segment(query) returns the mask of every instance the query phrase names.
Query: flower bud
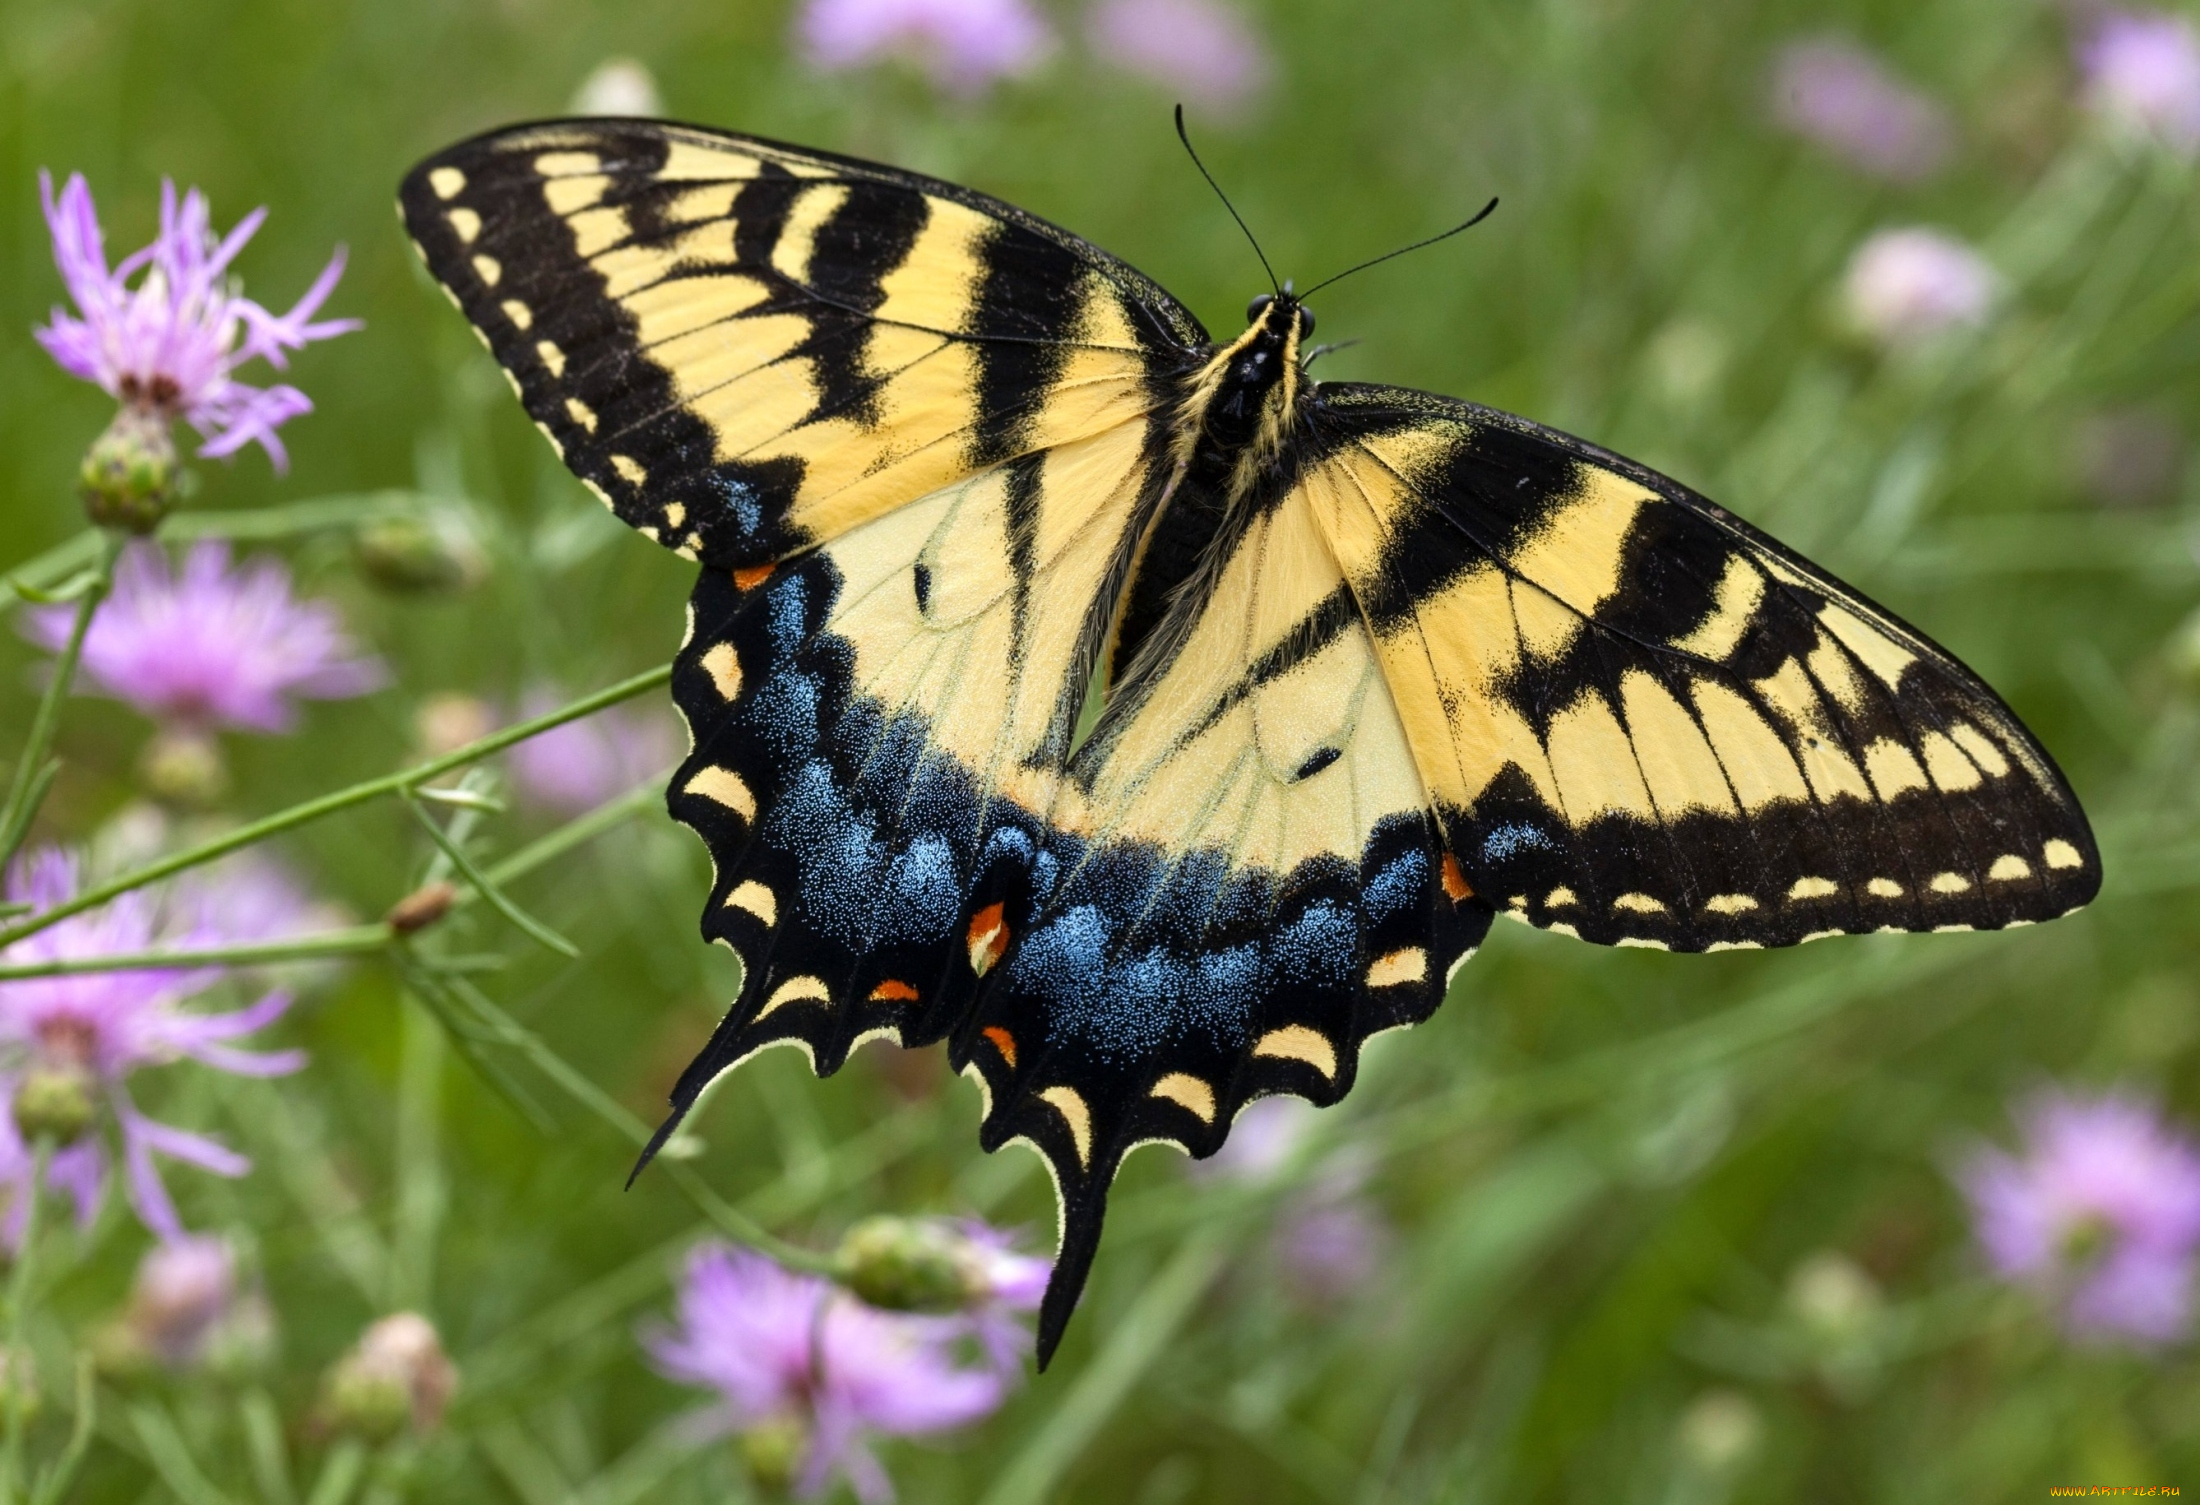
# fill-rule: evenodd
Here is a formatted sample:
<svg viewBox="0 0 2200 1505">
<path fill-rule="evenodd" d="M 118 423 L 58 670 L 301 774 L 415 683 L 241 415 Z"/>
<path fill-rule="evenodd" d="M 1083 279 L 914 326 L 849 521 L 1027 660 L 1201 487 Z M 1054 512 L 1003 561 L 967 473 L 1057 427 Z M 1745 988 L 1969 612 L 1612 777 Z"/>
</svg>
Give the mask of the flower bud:
<svg viewBox="0 0 2200 1505">
<path fill-rule="evenodd" d="M 807 1429 L 799 1418 L 790 1416 L 766 1421 L 739 1434 L 735 1440 L 736 1452 L 758 1489 L 767 1496 L 785 1495 L 793 1484 L 809 1443 Z"/>
<path fill-rule="evenodd" d="M 80 466 L 79 489 L 91 521 L 99 526 L 143 535 L 152 533 L 177 500 L 181 470 L 168 419 L 153 407 L 125 402 L 107 428 L 89 447 Z"/>
<path fill-rule="evenodd" d="M 457 889 L 450 882 L 438 880 L 424 885 L 401 899 L 386 915 L 385 922 L 400 935 L 410 935 L 435 924 L 449 912 L 457 897 Z"/>
<path fill-rule="evenodd" d="M 1850 1258 L 1833 1250 L 1812 1255 L 1796 1268 L 1789 1282 L 1786 1299 L 1790 1310 L 1811 1336 L 1828 1345 L 1848 1344 L 1865 1336 L 1880 1316 L 1884 1298 L 1870 1276 Z"/>
<path fill-rule="evenodd" d="M 1731 1390 L 1711 1390 L 1702 1395 L 1681 1415 L 1675 1440 L 1682 1458 L 1698 1472 L 1714 1476 L 1726 1475 L 1745 1462 L 1757 1450 L 1764 1429 L 1759 1409 L 1748 1397 Z"/>
<path fill-rule="evenodd" d="M 393 594 L 416 595 L 455 593 L 478 585 L 488 572 L 487 556 L 466 523 L 453 513 L 442 512 L 434 514 L 400 513 L 362 523 L 353 536 L 354 563 L 371 583 Z"/>
<path fill-rule="evenodd" d="M 931 1221 L 879 1215 L 859 1222 L 846 1233 L 836 1257 L 840 1281 L 867 1303 L 887 1310 L 944 1312 L 958 1310 L 980 1291 L 981 1274 L 965 1241 L 943 1225 Z"/>
<path fill-rule="evenodd" d="M 218 743 L 210 733 L 197 727 L 165 727 L 147 744 L 139 760 L 139 772 L 149 793 L 170 805 L 203 808 L 215 804 L 228 789 L 229 777 Z"/>
<path fill-rule="evenodd" d="M 403 1312 L 381 1319 L 367 1329 L 354 1349 L 330 1369 L 323 1386 L 322 1414 L 329 1428 L 375 1443 L 389 1440 L 407 1425 L 420 1434 L 434 1430 L 458 1384 L 458 1372 L 446 1355 L 433 1325 L 417 1313 Z"/>
<path fill-rule="evenodd" d="M 126 1318 L 153 1351 L 170 1364 L 181 1366 L 198 1358 L 215 1326 L 229 1314 L 236 1292 L 235 1259 L 227 1244 L 215 1237 L 188 1235 L 156 1245 L 140 1262 Z"/>
<path fill-rule="evenodd" d="M 90 1128 L 97 1111 L 96 1081 L 87 1066 L 64 1062 L 34 1064 L 16 1084 L 11 1110 L 17 1131 L 25 1142 L 45 1141 L 58 1148 L 74 1143 Z"/>
</svg>

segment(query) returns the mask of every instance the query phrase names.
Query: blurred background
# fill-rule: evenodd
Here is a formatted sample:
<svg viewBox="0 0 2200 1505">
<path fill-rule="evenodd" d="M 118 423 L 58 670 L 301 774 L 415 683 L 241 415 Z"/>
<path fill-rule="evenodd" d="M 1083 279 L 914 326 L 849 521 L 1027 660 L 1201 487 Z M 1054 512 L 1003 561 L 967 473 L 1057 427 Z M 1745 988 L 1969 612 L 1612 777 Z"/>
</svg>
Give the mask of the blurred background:
<svg viewBox="0 0 2200 1505">
<path fill-rule="evenodd" d="M 2200 1380 L 2190 1308 L 2200 1227 L 2200 615 L 2200 212 L 2200 40 L 2189 14 L 2031 0 L 1504 0 L 1491 4 L 1213 0 L 494 1 L 8 0 L 0 27 L 0 567 L 54 559 L 84 527 L 74 476 L 114 402 L 57 367 L 30 334 L 65 297 L 39 208 L 38 171 L 87 175 L 116 256 L 152 239 L 164 176 L 207 192 L 219 230 L 264 204 L 270 217 L 232 268 L 269 307 L 286 308 L 342 242 L 351 261 L 321 315 L 365 320 L 291 364 L 316 411 L 287 424 L 288 475 L 257 451 L 206 462 L 169 535 L 230 533 L 333 612 L 384 683 L 302 706 L 290 731 L 185 735 L 113 695 L 68 703 L 60 774 L 33 836 L 105 874 L 659 664 L 677 647 L 691 566 L 628 535 L 568 476 L 412 257 L 390 209 L 397 179 L 422 154 L 491 125 L 569 112 L 661 114 L 889 160 L 999 194 L 1108 247 L 1233 334 L 1260 268 L 1172 135 L 1173 101 L 1279 271 L 1305 283 L 1504 201 L 1483 226 L 1327 293 L 1322 376 L 1416 385 L 1515 410 L 1659 467 L 1815 557 L 1973 664 L 2051 748 L 2097 823 L 2109 878 L 2084 916 L 2008 935 L 1846 939 L 1792 953 L 1683 958 L 1605 951 L 1502 926 L 1429 1025 L 1379 1040 L 1342 1108 L 1265 1110 L 1202 1177 L 1165 1151 L 1126 1167 L 1091 1286 L 1057 1363 L 969 1424 L 875 1450 L 906 1500 L 1200 1502 L 2020 1500 L 2062 1485 L 2200 1486 Z M 76 1414 L 69 1356 L 99 1354 L 96 1425 L 71 1497 L 88 1501 L 711 1501 L 773 1498 L 785 1459 L 692 1419 L 711 1396 L 662 1374 L 636 1336 L 672 1312 L 683 1256 L 713 1225 L 667 1173 L 620 1189 L 633 1153 L 615 1111 L 650 1120 L 737 985 L 733 961 L 695 937 L 708 864 L 647 789 L 510 892 L 582 951 L 569 962 L 476 908 L 453 920 L 447 950 L 485 953 L 478 989 L 607 1097 L 597 1113 L 537 1055 L 457 1034 L 377 959 L 279 976 L 300 1002 L 252 1043 L 305 1050 L 304 1070 L 268 1081 L 176 1063 L 133 1080 L 138 1106 L 250 1155 L 247 1175 L 166 1166 L 183 1223 L 220 1250 L 193 1309 L 224 1341 L 146 1346 L 177 1296 L 115 1191 L 81 1228 L 57 1215 L 24 1351 L 6 1365 L 36 1456 L 57 1454 Z M 983 1217 L 1047 1251 L 1053 1202 L 1035 1157 L 977 1152 L 978 1098 L 930 1053 L 869 1046 L 828 1083 L 772 1051 L 720 1085 L 677 1162 L 707 1194 L 792 1243 L 821 1251 L 877 1212 Z M 659 775 L 682 743 L 661 691 L 507 757 L 465 840 L 496 858 Z M 378 917 L 427 874 L 434 851 L 404 808 L 384 803 L 286 835 L 259 874 L 316 927 Z M 424 1314 L 457 1375 L 412 1373 L 412 1421 L 346 1454 L 327 1376 L 380 1317 Z M 0 756 L 14 757 L 47 661 L 22 611 L 0 642 Z M 242 973 L 201 986 L 246 1004 L 271 983 Z"/>
</svg>

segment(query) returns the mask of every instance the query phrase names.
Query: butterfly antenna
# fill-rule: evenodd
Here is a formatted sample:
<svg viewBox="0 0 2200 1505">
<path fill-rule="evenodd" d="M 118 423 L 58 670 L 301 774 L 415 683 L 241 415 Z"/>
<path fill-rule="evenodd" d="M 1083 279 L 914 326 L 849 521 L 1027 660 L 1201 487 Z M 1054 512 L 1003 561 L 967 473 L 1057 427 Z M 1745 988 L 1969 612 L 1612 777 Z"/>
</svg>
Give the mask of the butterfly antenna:
<svg viewBox="0 0 2200 1505">
<path fill-rule="evenodd" d="M 1498 206 L 1498 199 L 1493 197 L 1483 209 L 1466 221 L 1446 231 L 1353 266 L 1322 281 L 1298 296 L 1302 302 L 1317 291 L 1354 274 L 1408 253 L 1440 242 L 1471 228 L 1489 216 Z"/>
<path fill-rule="evenodd" d="M 1198 169 L 1222 202 L 1250 243 L 1270 279 L 1272 289 L 1280 295 L 1281 291 L 1272 268 L 1252 232 L 1190 143 L 1185 123 L 1183 106 L 1180 102 L 1175 109 L 1175 126 L 1181 142 Z"/>
</svg>

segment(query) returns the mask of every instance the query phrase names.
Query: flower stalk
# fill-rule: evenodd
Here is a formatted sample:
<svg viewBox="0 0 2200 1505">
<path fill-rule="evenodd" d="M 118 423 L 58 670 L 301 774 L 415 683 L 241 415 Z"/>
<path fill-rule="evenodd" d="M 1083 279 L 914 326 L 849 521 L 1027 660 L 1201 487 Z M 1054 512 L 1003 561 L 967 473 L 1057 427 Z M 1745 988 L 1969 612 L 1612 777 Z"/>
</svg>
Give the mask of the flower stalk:
<svg viewBox="0 0 2200 1505">
<path fill-rule="evenodd" d="M 33 1145 L 31 1176 L 24 1188 L 25 1218 L 8 1281 L 7 1344 L 5 1358 L 9 1372 L 3 1450 L 0 1461 L 0 1505 L 13 1505 L 24 1496 L 23 1459 L 24 1427 L 28 1408 L 22 1389 L 29 1379 L 29 1361 L 24 1340 L 40 1224 L 39 1211 L 54 1145 L 43 1136 Z"/>
<path fill-rule="evenodd" d="M 549 729 L 666 684 L 672 671 L 669 662 L 547 713 L 510 726 L 442 756 L 308 800 L 100 884 L 0 930 L 1 949 L 72 916 L 105 904 L 117 897 L 325 817 L 389 795 L 399 795 Z"/>
<path fill-rule="evenodd" d="M 49 754 L 58 726 L 61 706 L 70 691 L 92 621 L 112 585 L 115 566 L 128 536 L 111 530 L 103 533 L 90 577 L 78 598 L 72 625 L 42 696 L 13 775 L 4 811 L 0 811 L 0 866 L 13 859 L 23 843 L 56 770 Z"/>
</svg>

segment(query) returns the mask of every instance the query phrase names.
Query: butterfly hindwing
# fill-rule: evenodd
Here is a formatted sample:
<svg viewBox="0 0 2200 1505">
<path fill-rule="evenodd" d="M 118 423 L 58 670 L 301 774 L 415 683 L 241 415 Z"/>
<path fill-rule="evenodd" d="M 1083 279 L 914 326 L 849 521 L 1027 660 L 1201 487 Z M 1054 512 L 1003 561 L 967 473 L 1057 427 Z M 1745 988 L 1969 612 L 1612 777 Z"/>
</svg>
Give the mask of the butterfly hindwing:
<svg viewBox="0 0 2200 1505">
<path fill-rule="evenodd" d="M 626 521 L 667 546 L 720 567 L 754 565 L 782 557 L 992 464 L 1103 431 L 1173 399 L 1169 364 L 1206 339 L 1196 320 L 1140 274 L 1079 239 L 987 196 L 891 169 L 749 138 L 643 121 L 581 120 L 513 128 L 458 145 L 419 165 L 401 188 L 400 210 L 426 262 L 503 365 L 528 411 L 573 469 Z"/>
<path fill-rule="evenodd" d="M 2058 917 L 2092 898 L 2100 864 L 2086 821 L 2049 758 L 1987 686 L 1918 632 L 1724 511 L 1663 477 L 1513 416 L 1394 388 L 1324 388 L 1318 421 L 1325 455 L 1307 475 L 1369 627 L 1451 845 L 1469 884 L 1504 914 L 1595 941 L 1695 950 L 1774 945 L 1876 930 L 1992 929 Z"/>
</svg>

